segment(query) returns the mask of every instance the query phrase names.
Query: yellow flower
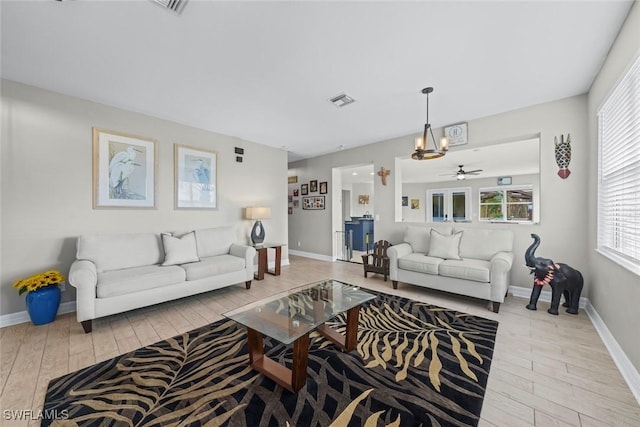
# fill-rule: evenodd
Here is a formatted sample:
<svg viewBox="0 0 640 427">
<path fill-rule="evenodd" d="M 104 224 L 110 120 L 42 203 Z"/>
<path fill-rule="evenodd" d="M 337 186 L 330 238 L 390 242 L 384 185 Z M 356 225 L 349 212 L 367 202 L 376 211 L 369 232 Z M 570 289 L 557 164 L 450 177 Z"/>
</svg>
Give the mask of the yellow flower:
<svg viewBox="0 0 640 427">
<path fill-rule="evenodd" d="M 19 279 L 14 282 L 12 286 L 13 287 L 19 290 L 19 296 L 26 292 L 31 292 L 46 286 L 57 285 L 66 279 L 58 270 L 48 270 L 50 271 L 43 272 L 24 279 Z"/>
</svg>

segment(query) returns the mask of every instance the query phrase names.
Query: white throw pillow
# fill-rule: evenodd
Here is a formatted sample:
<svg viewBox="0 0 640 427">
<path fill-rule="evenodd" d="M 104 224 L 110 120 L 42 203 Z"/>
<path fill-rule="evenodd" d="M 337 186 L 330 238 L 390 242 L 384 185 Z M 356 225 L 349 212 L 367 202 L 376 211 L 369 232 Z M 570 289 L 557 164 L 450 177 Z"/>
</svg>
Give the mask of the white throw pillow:
<svg viewBox="0 0 640 427">
<path fill-rule="evenodd" d="M 462 235 L 462 232 L 460 232 L 446 236 L 441 234 L 435 230 L 432 229 L 430 233 L 430 246 L 427 254 L 428 256 L 446 259 L 460 260 L 459 252 L 459 248 Z"/>
<path fill-rule="evenodd" d="M 162 239 L 165 255 L 165 259 L 161 266 L 175 265 L 200 261 L 197 252 L 197 248 L 195 236 L 195 232 L 192 231 L 180 237 L 176 237 L 166 233 L 162 233 Z"/>
</svg>

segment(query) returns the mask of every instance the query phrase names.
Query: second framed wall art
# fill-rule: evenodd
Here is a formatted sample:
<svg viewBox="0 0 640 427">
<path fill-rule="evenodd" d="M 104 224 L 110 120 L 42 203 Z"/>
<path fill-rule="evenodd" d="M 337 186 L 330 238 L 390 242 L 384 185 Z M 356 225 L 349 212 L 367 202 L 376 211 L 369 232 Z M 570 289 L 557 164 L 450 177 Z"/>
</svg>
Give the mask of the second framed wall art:
<svg viewBox="0 0 640 427">
<path fill-rule="evenodd" d="M 174 151 L 175 197 L 175 209 L 217 209 L 217 152 L 211 151 L 176 144 Z"/>
</svg>

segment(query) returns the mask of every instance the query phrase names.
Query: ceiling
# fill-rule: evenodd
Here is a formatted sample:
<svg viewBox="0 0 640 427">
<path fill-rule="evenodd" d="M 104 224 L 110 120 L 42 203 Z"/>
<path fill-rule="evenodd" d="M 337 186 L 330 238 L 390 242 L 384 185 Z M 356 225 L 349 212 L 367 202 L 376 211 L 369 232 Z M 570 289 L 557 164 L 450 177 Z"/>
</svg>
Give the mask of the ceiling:
<svg viewBox="0 0 640 427">
<path fill-rule="evenodd" d="M 584 93 L 588 91 L 633 2 L 629 0 L 553 1 L 477 1 L 347 2 L 189 1 L 179 16 L 147 0 L 113 1 L 87 0 L 5 1 L 1 2 L 2 74 L 3 78 L 287 150 L 292 161 L 420 132 L 425 120 L 426 104 L 420 89 L 430 85 L 436 89 L 430 96 L 430 120 L 434 128 Z M 338 109 L 327 100 L 344 91 L 357 100 L 354 104 Z"/>
</svg>

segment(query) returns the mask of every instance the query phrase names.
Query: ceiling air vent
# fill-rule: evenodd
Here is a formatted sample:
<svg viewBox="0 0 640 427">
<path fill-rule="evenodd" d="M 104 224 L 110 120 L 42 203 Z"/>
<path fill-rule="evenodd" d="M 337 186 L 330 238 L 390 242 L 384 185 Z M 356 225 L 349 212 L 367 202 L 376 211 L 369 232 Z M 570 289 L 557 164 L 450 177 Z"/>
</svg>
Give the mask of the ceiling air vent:
<svg viewBox="0 0 640 427">
<path fill-rule="evenodd" d="M 354 98 L 344 93 L 329 99 L 329 102 L 333 103 L 336 107 L 343 107 L 353 103 L 357 100 Z"/>
<path fill-rule="evenodd" d="M 179 14 L 182 10 L 187 1 L 188 0 L 151 0 L 154 2 L 174 12 Z"/>
</svg>

